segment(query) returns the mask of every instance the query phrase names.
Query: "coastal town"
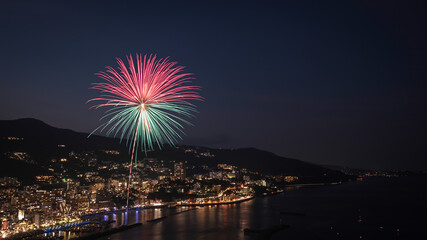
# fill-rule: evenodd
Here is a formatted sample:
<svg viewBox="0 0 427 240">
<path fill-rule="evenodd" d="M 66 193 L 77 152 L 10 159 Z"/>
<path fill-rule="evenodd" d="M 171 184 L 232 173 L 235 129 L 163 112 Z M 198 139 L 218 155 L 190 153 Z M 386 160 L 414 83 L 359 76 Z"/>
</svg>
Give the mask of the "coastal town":
<svg viewBox="0 0 427 240">
<path fill-rule="evenodd" d="M 191 165 L 184 159 L 161 159 L 144 157 L 134 165 L 132 177 L 129 206 L 126 206 L 126 194 L 129 163 L 114 160 L 121 153 L 116 150 L 76 152 L 71 151 L 58 158 L 51 158 L 47 174 L 37 175 L 32 184 L 24 183 L 17 178 L 11 177 L 4 177 L 0 179 L 0 201 L 1 237 L 6 238 L 30 231 L 48 229 L 54 226 L 81 221 L 84 216 L 98 213 L 137 208 L 151 208 L 214 205 L 241 202 L 252 198 L 258 195 L 262 196 L 282 192 L 283 185 L 298 181 L 298 176 L 278 176 L 266 175 L 227 164 L 218 164 L 212 167 L 206 165 L 198 166 Z M 26 152 L 7 152 L 8 157 L 17 161 L 34 162 Z M 188 154 L 207 157 L 214 157 L 212 153 L 188 147 L 184 151 Z M 62 144 L 57 148 L 66 148 Z"/>
</svg>

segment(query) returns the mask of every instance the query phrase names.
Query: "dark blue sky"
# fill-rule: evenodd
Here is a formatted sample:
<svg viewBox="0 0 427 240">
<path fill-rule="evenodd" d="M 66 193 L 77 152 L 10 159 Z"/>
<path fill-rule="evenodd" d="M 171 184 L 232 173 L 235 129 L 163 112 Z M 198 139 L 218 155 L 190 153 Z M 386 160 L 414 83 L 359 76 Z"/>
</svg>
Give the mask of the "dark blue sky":
<svg viewBox="0 0 427 240">
<path fill-rule="evenodd" d="M 96 96 L 98 92 L 88 89 L 91 83 L 99 80 L 93 75 L 108 65 L 115 65 L 115 57 L 123 58 L 130 53 L 156 53 L 161 57 L 169 56 L 195 75 L 206 101 L 198 105 L 200 113 L 194 121 L 195 126 L 188 128 L 184 143 L 214 147 L 255 147 L 271 151 L 283 156 L 292 157 L 315 163 L 370 168 L 426 169 L 427 106 L 427 26 L 426 7 L 421 3 L 405 1 L 285 1 L 231 2 L 203 1 L 170 3 L 165 1 L 136 2 L 78 1 L 14 1 L 2 1 L 0 11 L 0 45 L 1 59 L 0 119 L 37 118 L 57 127 L 89 132 L 97 126 L 102 111 L 88 110 L 87 100 Z"/>
</svg>

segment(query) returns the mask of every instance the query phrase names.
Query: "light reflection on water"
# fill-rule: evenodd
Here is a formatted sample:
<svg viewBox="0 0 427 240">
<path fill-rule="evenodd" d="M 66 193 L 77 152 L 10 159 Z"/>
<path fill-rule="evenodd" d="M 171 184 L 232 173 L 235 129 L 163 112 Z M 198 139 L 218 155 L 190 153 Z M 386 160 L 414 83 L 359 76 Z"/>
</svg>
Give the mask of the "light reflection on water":
<svg viewBox="0 0 427 240">
<path fill-rule="evenodd" d="M 362 182 L 353 182 L 340 185 L 315 187 L 306 187 L 298 189 L 289 190 L 284 194 L 256 199 L 237 204 L 232 204 L 213 207 L 203 207 L 175 215 L 186 208 L 166 209 L 146 209 L 127 213 L 128 224 L 143 222 L 142 226 L 99 239 L 104 240 L 137 240 L 141 239 L 166 240 L 185 240 L 192 239 L 209 240 L 242 239 L 247 240 L 256 239 L 254 235 L 246 234 L 242 231 L 246 228 L 259 229 L 274 226 L 281 222 L 291 225 L 289 229 L 278 232 L 272 236 L 271 240 L 286 239 L 354 239 L 381 239 L 427 239 L 426 233 L 422 231 L 427 221 L 427 177 L 422 180 L 409 178 L 395 179 L 374 179 Z M 124 222 L 126 214 L 122 213 L 106 215 L 107 219 L 116 219 L 115 227 Z M 280 211 L 306 213 L 305 217 L 285 215 L 280 214 Z M 153 223 L 146 221 L 164 216 L 170 216 L 161 221 Z M 395 233 L 399 228 L 400 237 Z M 411 238 L 419 235 L 424 237 Z"/>
<path fill-rule="evenodd" d="M 90 217 L 95 220 L 111 221 L 110 220 L 116 221 L 108 225 L 112 228 L 119 227 L 125 225 L 131 225 L 137 223 L 145 223 L 149 220 L 166 216 L 170 214 L 174 214 L 188 209 L 188 207 L 183 208 L 171 209 L 164 208 L 132 210 L 127 212 L 125 211 L 116 213 L 112 213 Z M 68 240 L 78 235 L 74 232 L 70 231 L 57 231 L 59 232 L 54 232 L 49 235 L 54 236 L 60 236 L 64 237 L 64 240 Z"/>
</svg>

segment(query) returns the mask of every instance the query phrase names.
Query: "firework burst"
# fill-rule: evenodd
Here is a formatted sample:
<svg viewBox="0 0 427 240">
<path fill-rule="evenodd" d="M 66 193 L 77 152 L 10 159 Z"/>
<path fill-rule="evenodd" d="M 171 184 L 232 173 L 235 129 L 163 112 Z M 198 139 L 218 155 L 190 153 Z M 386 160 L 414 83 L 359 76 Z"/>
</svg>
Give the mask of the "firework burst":
<svg viewBox="0 0 427 240">
<path fill-rule="evenodd" d="M 93 108 L 107 107 L 109 108 L 101 119 L 106 121 L 91 133 L 105 130 L 107 135 L 113 135 L 123 140 L 125 139 L 131 153 L 131 159 L 128 188 L 128 199 L 129 197 L 129 188 L 133 161 L 139 147 L 144 152 L 157 146 L 161 149 L 164 144 L 175 145 L 181 138 L 185 125 L 192 125 L 186 119 L 191 118 L 196 111 L 195 105 L 189 102 L 195 100 L 203 100 L 199 94 L 200 87 L 191 85 L 192 74 L 183 73 L 183 67 L 174 62 L 170 62 L 168 58 L 160 59 L 152 55 L 148 56 L 136 55 L 136 64 L 131 56 L 127 57 L 128 67 L 123 60 L 117 58 L 118 70 L 106 66 L 106 71 L 96 74 L 107 82 L 95 83 L 91 88 L 101 91 L 101 96 L 90 100 L 99 102 Z"/>
</svg>

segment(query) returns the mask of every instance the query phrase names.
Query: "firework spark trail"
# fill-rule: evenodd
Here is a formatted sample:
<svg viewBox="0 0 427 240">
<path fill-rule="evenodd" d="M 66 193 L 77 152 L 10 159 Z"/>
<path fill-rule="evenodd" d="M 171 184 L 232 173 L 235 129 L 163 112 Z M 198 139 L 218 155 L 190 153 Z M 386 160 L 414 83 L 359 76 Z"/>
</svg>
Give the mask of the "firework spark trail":
<svg viewBox="0 0 427 240">
<path fill-rule="evenodd" d="M 145 153 L 157 145 L 161 150 L 163 144 L 174 145 L 182 136 L 185 124 L 192 124 L 183 118 L 191 118 L 196 111 L 195 105 L 189 102 L 195 100 L 203 100 L 199 93 L 200 87 L 191 85 L 191 74 L 182 72 L 184 67 L 176 66 L 177 62 L 170 62 L 168 58 L 159 59 L 154 55 L 146 56 L 136 55 L 136 67 L 132 56 L 127 56 L 128 66 L 117 57 L 118 71 L 111 67 L 106 67 L 106 72 L 100 72 L 96 74 L 107 82 L 95 83 L 91 88 L 101 91 L 101 96 L 88 101 L 100 101 L 101 103 L 94 105 L 93 108 L 110 107 L 101 120 L 109 119 L 91 133 L 92 134 L 98 130 L 103 131 L 107 129 L 107 135 L 113 134 L 121 140 L 125 139 L 131 153 L 131 159 L 127 192 L 127 208 L 129 197 L 129 189 L 131 178 L 133 160 L 137 159 L 136 149 L 140 147 Z"/>
<path fill-rule="evenodd" d="M 137 135 L 136 133 L 138 130 L 138 125 L 136 126 L 134 137 L 133 144 L 132 148 L 131 159 L 129 171 L 129 175 L 127 187 L 127 198 L 126 205 L 127 209 L 129 205 L 129 192 L 131 180 L 132 170 L 132 163 L 134 158 L 135 148 L 136 139 Z M 137 122 L 141 121 L 140 120 L 141 114 L 139 114 Z"/>
</svg>

